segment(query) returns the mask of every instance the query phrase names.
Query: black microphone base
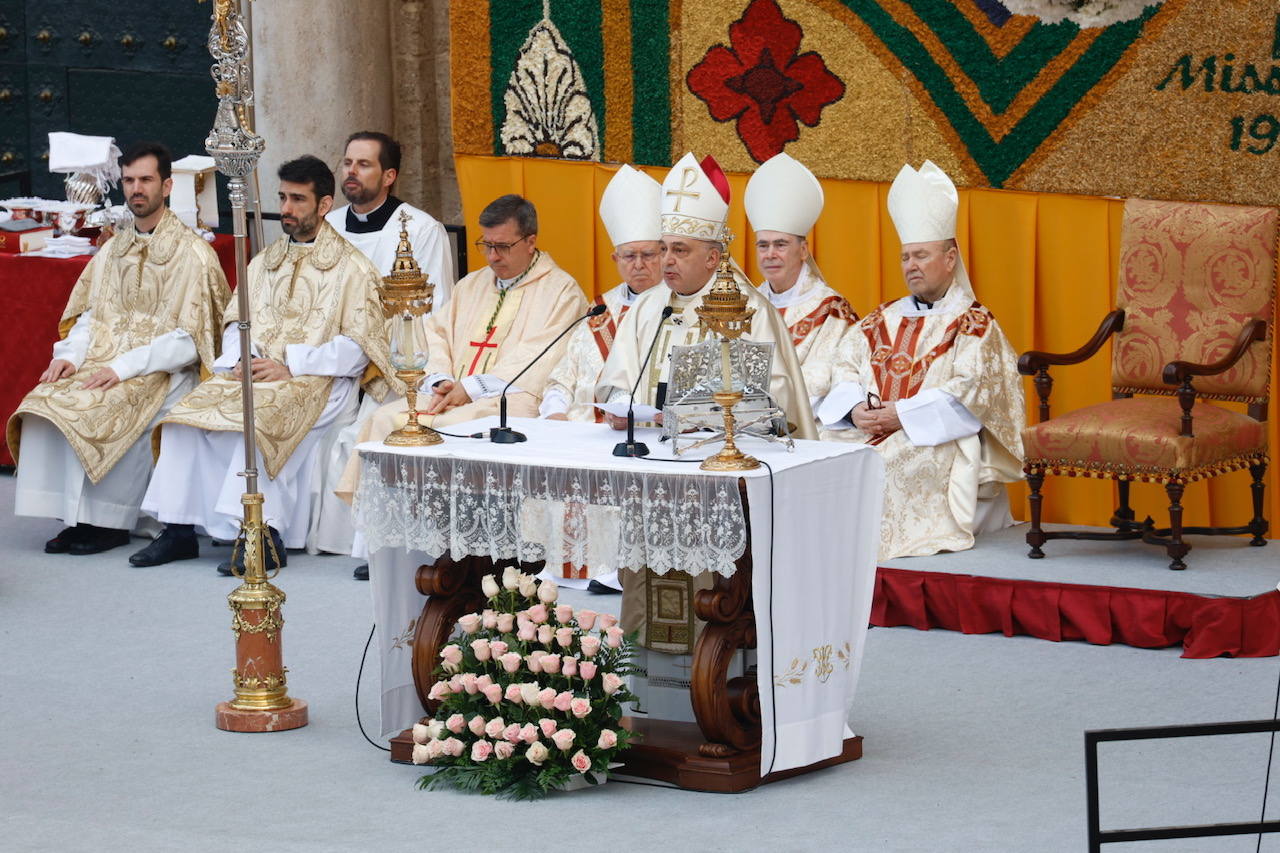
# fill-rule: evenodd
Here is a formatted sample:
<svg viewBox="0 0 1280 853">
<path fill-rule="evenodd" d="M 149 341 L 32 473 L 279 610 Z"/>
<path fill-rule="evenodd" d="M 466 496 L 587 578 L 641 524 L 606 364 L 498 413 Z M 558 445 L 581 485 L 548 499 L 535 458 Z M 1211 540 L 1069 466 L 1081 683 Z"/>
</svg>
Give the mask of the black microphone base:
<svg viewBox="0 0 1280 853">
<path fill-rule="evenodd" d="M 649 455 L 650 451 L 646 444 L 642 442 L 628 441 L 618 442 L 611 454 L 618 457 L 644 457 Z"/>
<path fill-rule="evenodd" d="M 489 434 L 489 438 L 492 443 L 516 443 L 528 441 L 526 435 L 508 427 L 495 427 L 490 430 Z"/>
</svg>

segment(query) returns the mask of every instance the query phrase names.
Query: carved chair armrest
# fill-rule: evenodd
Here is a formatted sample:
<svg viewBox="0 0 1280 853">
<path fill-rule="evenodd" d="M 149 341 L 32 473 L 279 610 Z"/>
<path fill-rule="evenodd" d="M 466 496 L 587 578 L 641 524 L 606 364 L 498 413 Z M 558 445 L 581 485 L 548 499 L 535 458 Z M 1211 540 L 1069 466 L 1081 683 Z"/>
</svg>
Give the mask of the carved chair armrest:
<svg viewBox="0 0 1280 853">
<path fill-rule="evenodd" d="M 1093 356 L 1114 333 L 1123 329 L 1125 313 L 1123 309 L 1117 309 L 1108 313 L 1103 319 L 1092 337 L 1081 348 L 1069 353 L 1051 353 L 1040 351 L 1029 351 L 1021 355 L 1017 363 L 1018 372 L 1023 375 L 1034 376 L 1034 383 L 1039 399 L 1039 416 L 1041 423 L 1050 418 L 1049 401 L 1053 381 L 1048 372 L 1049 365 L 1070 365 L 1082 363 Z"/>
<path fill-rule="evenodd" d="M 1210 376 L 1223 373 L 1235 365 L 1245 354 L 1253 343 L 1267 340 L 1267 321 L 1254 318 L 1243 327 L 1230 351 L 1219 361 L 1205 364 L 1186 361 L 1172 361 L 1163 368 L 1162 381 L 1167 384 L 1179 386 L 1177 394 L 1182 410 L 1181 429 L 1180 436 L 1193 437 L 1191 410 L 1195 401 L 1196 393 L 1192 383 L 1192 376 Z"/>
</svg>

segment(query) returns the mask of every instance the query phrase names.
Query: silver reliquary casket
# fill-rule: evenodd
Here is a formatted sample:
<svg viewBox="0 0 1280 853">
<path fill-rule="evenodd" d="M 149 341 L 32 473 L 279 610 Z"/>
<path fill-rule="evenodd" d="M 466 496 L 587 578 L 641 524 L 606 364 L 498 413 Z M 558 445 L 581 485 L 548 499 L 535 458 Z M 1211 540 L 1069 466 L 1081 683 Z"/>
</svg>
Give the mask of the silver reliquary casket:
<svg viewBox="0 0 1280 853">
<path fill-rule="evenodd" d="M 711 337 L 690 346 L 675 345 L 670 350 L 670 367 L 663 421 L 664 432 L 677 453 L 724 439 L 724 422 L 721 408 L 711 396 L 724 388 L 726 367 L 720 339 Z M 773 342 L 754 342 L 739 338 L 729 341 L 728 370 L 733 388 L 743 390 L 742 400 L 733 408 L 737 423 L 734 432 L 772 440 L 781 435 L 789 447 L 793 444 L 788 432 L 785 415 L 768 393 L 774 349 Z M 682 437 L 688 442 L 682 448 L 680 441 Z M 711 431 L 714 435 L 707 437 L 705 431 Z M 704 435 L 688 435 L 702 431 Z"/>
</svg>

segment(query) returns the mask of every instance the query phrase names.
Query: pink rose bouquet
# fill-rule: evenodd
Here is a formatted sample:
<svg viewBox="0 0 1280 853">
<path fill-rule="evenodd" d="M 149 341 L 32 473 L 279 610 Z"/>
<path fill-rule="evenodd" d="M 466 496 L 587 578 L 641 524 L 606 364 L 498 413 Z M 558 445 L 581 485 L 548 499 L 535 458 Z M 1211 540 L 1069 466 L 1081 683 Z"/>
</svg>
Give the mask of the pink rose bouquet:
<svg viewBox="0 0 1280 853">
<path fill-rule="evenodd" d="M 500 577 L 486 576 L 481 587 L 488 600 L 481 611 L 460 616 L 454 637 L 439 652 L 438 680 L 427 693 L 433 714 L 414 727 L 413 762 L 435 766 L 436 772 L 419 780 L 420 788 L 451 787 L 517 799 L 539 798 L 578 776 L 595 785 L 635 736 L 620 722 L 635 698 L 627 686 L 627 677 L 634 674 L 632 638 L 625 635 L 614 616 L 559 603 L 557 585 L 508 567 Z"/>
</svg>

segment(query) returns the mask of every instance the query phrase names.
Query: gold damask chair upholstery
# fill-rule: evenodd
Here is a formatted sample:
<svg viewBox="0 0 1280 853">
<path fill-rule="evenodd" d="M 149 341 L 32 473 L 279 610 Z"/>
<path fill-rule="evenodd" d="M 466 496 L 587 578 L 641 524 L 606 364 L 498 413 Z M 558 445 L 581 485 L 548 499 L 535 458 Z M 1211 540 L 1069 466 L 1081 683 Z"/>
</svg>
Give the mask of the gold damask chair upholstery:
<svg viewBox="0 0 1280 853">
<path fill-rule="evenodd" d="M 1030 487 L 1031 528 L 1026 536 L 1030 558 L 1043 558 L 1042 546 L 1048 539 L 1137 539 L 1166 547 L 1172 569 L 1186 569 L 1184 534 L 1252 534 L 1249 545 L 1264 546 L 1268 523 L 1263 516 L 1264 476 L 1268 457 L 1266 423 L 1271 363 L 1270 331 L 1274 308 L 1277 211 L 1270 208 L 1131 200 L 1125 203 L 1116 309 L 1105 317 L 1091 340 L 1073 353 L 1059 354 L 1031 351 L 1019 358 L 1019 373 L 1034 376 L 1041 422 L 1024 430 L 1025 474 Z M 1118 482 L 1119 504 L 1111 521 L 1115 532 L 1044 531 L 1041 526 L 1042 485 L 1047 474 L 1111 479 Z M 1183 525 L 1181 501 L 1186 484 L 1244 468 L 1252 473 L 1253 519 L 1240 527 L 1191 527 Z M 1112 400 L 1049 418 L 1050 366 L 1082 363 L 1093 355 L 1112 338 Z M 1150 517 L 1139 523 L 1129 505 L 1129 484 L 1135 481 L 1163 483 L 1169 498 L 1170 527 L 1156 528 Z M 1247 404 L 1247 415 L 1207 401 L 1233 401 Z"/>
</svg>

